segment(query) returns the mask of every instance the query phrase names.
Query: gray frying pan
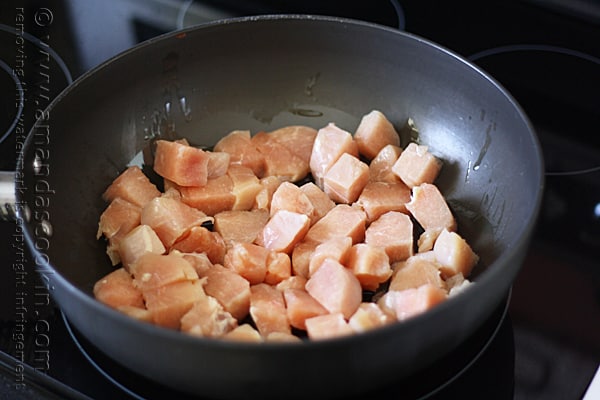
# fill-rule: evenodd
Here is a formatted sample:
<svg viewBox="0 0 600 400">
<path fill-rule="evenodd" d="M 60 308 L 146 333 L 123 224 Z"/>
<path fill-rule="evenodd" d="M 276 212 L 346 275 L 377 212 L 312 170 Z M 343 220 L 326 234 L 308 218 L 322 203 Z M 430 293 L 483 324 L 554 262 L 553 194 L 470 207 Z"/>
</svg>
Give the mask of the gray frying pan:
<svg viewBox="0 0 600 400">
<path fill-rule="evenodd" d="M 80 78 L 59 95 L 32 129 L 16 171 L 17 184 L 17 205 L 36 267 L 53 289 L 52 296 L 75 328 L 110 358 L 143 376 L 176 389 L 206 397 L 327 398 L 363 393 L 411 374 L 434 363 L 469 337 L 504 299 L 522 263 L 539 209 L 543 186 L 543 161 L 533 128 L 516 101 L 488 75 L 458 56 L 421 38 L 376 25 L 335 18 L 304 16 L 265 16 L 222 21 L 171 33 L 144 43 L 112 59 Z M 112 269 L 105 252 L 105 244 L 95 239 L 99 215 L 106 206 L 100 194 L 128 164 L 143 164 L 143 150 L 154 137 L 186 137 L 192 144 L 210 146 L 233 129 L 270 130 L 292 123 L 320 127 L 331 121 L 352 132 L 362 116 L 374 108 L 383 111 L 399 130 L 412 117 L 419 131 L 419 141 L 445 161 L 438 182 L 456 214 L 460 230 L 482 258 L 469 289 L 419 317 L 361 335 L 319 342 L 247 344 L 195 338 L 134 320 L 97 302 L 92 295 L 93 284 Z"/>
</svg>

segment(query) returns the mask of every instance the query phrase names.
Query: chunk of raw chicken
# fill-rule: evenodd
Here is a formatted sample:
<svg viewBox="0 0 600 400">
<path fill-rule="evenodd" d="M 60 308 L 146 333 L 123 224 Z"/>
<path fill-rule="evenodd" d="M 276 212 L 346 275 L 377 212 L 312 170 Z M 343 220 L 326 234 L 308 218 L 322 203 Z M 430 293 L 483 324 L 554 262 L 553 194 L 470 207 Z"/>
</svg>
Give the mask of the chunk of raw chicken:
<svg viewBox="0 0 600 400">
<path fill-rule="evenodd" d="M 178 200 L 171 198 L 162 196 L 153 199 L 142 209 L 141 218 L 141 224 L 148 225 L 154 230 L 161 240 L 166 248 L 170 248 L 175 242 L 189 232 L 192 227 L 201 225 L 206 222 L 212 221 L 212 217 L 209 217 L 204 213 Z"/>
<path fill-rule="evenodd" d="M 357 243 L 351 247 L 347 264 L 348 267 L 358 279 L 363 289 L 370 290 L 376 290 L 380 285 L 388 280 L 392 276 L 392 271 L 387 253 L 385 248 L 371 245 L 364 243 Z"/>
<path fill-rule="evenodd" d="M 293 125 L 277 129 L 268 133 L 272 138 L 281 144 L 294 154 L 304 161 L 308 165 L 310 161 L 313 145 L 317 134 L 317 130 L 311 127 L 300 125 Z"/>
<path fill-rule="evenodd" d="M 338 204 L 332 208 L 329 212 L 318 221 L 311 226 L 305 237 L 305 241 L 320 243 L 336 237 L 343 237 L 347 236 L 352 238 L 353 243 L 361 242 L 365 237 L 366 222 L 367 220 L 366 213 L 360 207 L 343 204 Z"/>
<path fill-rule="evenodd" d="M 229 175 L 223 175 L 219 177 L 207 179 L 206 185 L 200 186 L 193 186 L 187 187 L 177 186 L 176 188 L 180 194 L 182 202 L 201 211 L 207 215 L 213 216 L 220 212 L 233 209 L 236 202 L 236 197 L 233 191 L 233 181 Z"/>
<path fill-rule="evenodd" d="M 173 329 L 179 330 L 181 326 L 181 318 L 192 308 L 194 304 L 205 296 L 202 286 L 202 280 L 187 280 L 161 286 L 155 289 L 143 291 L 143 294 L 146 306 L 152 317 L 153 324 Z"/>
<path fill-rule="evenodd" d="M 365 242 L 366 244 L 383 248 L 389 257 L 389 262 L 393 263 L 404 260 L 413 255 L 414 251 L 413 228 L 413 224 L 409 216 L 403 213 L 395 211 L 389 211 L 381 216 L 370 224 L 365 233 Z"/>
<path fill-rule="evenodd" d="M 396 320 L 383 311 L 376 303 L 368 302 L 363 302 L 356 311 L 350 318 L 348 322 L 351 328 L 358 333 L 363 332 L 386 325 Z"/>
<path fill-rule="evenodd" d="M 232 270 L 217 264 L 205 271 L 202 277 L 206 278 L 204 286 L 204 290 L 208 295 L 213 297 L 236 319 L 240 320 L 246 317 L 249 313 L 250 301 L 250 285 L 248 281 Z"/>
<path fill-rule="evenodd" d="M 308 175 L 310 171 L 309 164 L 300 157 L 296 155 L 274 137 L 264 132 L 260 132 L 251 138 L 253 144 L 264 157 L 265 161 L 265 170 L 263 176 L 276 176 L 282 180 L 294 182 L 301 180 Z"/>
<path fill-rule="evenodd" d="M 294 246 L 302 240 L 308 231 L 310 226 L 310 218 L 304 214 L 283 210 L 279 210 L 268 220 L 263 229 L 258 235 L 255 242 L 259 245 L 273 251 L 287 253 L 291 254 Z"/>
<path fill-rule="evenodd" d="M 323 177 L 323 190 L 334 202 L 341 203 L 350 204 L 356 201 L 369 180 L 369 169 L 368 165 L 357 158 L 345 152 L 337 159 L 325 173 Z"/>
<path fill-rule="evenodd" d="M 417 288 L 425 284 L 430 284 L 441 289 L 446 289 L 446 285 L 442 277 L 439 269 L 440 265 L 434 259 L 430 259 L 418 255 L 414 255 L 405 261 L 394 264 L 394 273 L 389 285 L 389 290 L 403 290 L 411 288 Z"/>
<path fill-rule="evenodd" d="M 132 276 L 123 268 L 118 268 L 105 276 L 96 282 L 93 288 L 93 292 L 96 299 L 109 306 L 115 308 L 127 306 L 131 306 L 139 308 L 145 308 L 141 290 L 134 285 Z"/>
<path fill-rule="evenodd" d="M 250 131 L 246 130 L 234 130 L 223 137 L 214 145 L 213 150 L 216 152 L 227 152 L 230 156 L 230 163 L 242 165 L 252 169 L 256 176 L 263 177 L 265 166 L 265 159 L 264 155 L 260 153 L 254 144 L 252 143 Z"/>
<path fill-rule="evenodd" d="M 395 182 L 370 182 L 365 186 L 356 202 L 359 205 L 364 209 L 367 215 L 368 224 L 372 222 L 388 211 L 397 211 L 407 213 L 406 205 L 411 199 L 411 190 L 402 182 L 399 181 Z"/>
<path fill-rule="evenodd" d="M 319 340 L 335 338 L 354 334 L 354 330 L 345 319 L 343 314 L 339 312 L 316 316 L 306 319 L 305 323 L 308 336 L 311 340 Z"/>
<path fill-rule="evenodd" d="M 153 168 L 159 175 L 182 186 L 202 186 L 206 184 L 208 176 L 208 162 L 209 158 L 208 154 L 201 149 L 174 141 L 158 140 L 157 141 Z"/>
<path fill-rule="evenodd" d="M 287 317 L 287 313 L 285 305 L 285 301 L 282 292 L 267 284 L 263 283 L 251 286 L 250 307 L 250 314 L 260 334 L 265 337 L 274 332 L 279 332 L 291 334 L 291 327 Z"/>
<path fill-rule="evenodd" d="M 292 327 L 303 330 L 306 330 L 305 320 L 309 318 L 320 315 L 328 314 L 330 312 L 325 308 L 305 290 L 290 288 L 283 291 L 288 319 Z"/>
<path fill-rule="evenodd" d="M 313 146 L 309 163 L 311 172 L 317 186 L 323 188 L 323 179 L 326 172 L 342 154 L 346 153 L 358 157 L 358 148 L 356 143 L 350 133 L 340 128 L 333 123 L 329 124 L 318 130 Z"/>
<path fill-rule="evenodd" d="M 155 197 L 160 196 L 160 192 L 157 188 L 148 178 L 138 166 L 130 166 L 116 178 L 113 181 L 105 191 L 102 196 L 105 201 L 112 202 L 115 198 L 120 198 L 138 206 L 142 207 Z"/>
<path fill-rule="evenodd" d="M 268 210 L 260 209 L 248 211 L 239 210 L 225 211 L 214 215 L 214 230 L 220 234 L 228 247 L 237 242 L 246 242 L 250 243 L 254 242 L 265 226 L 269 218 L 269 214 Z"/>
<path fill-rule="evenodd" d="M 379 182 L 390 182 L 392 183 L 402 181 L 392 170 L 392 168 L 402 152 L 402 150 L 399 146 L 387 145 L 380 150 L 380 151 L 371 161 L 369 164 L 370 181 Z"/>
<path fill-rule="evenodd" d="M 198 275 L 194 267 L 180 254 L 159 254 L 148 252 L 138 258 L 136 262 L 130 265 L 130 269 L 134 279 L 134 284 L 144 292 L 149 290 L 156 289 L 162 286 L 184 281 L 192 281 L 198 279 Z"/>
<path fill-rule="evenodd" d="M 402 321 L 420 314 L 424 313 L 448 298 L 446 291 L 430 284 L 426 284 L 416 288 L 412 288 L 399 291 L 395 290 L 388 291 L 381 297 L 377 303 L 383 310 L 395 316 L 397 320 Z"/>
<path fill-rule="evenodd" d="M 428 151 L 428 147 L 411 142 L 407 146 L 400 155 L 398 159 L 391 169 L 398 176 L 410 187 L 418 186 L 424 183 L 433 183 L 441 170 L 442 164 L 440 160 Z"/>
<path fill-rule="evenodd" d="M 457 227 L 456 221 L 443 195 L 434 184 L 424 183 L 419 186 L 413 187 L 412 190 L 411 201 L 406 204 L 406 208 L 423 228 L 426 231 L 432 231 L 444 229 L 451 231 L 455 231 Z"/>
<path fill-rule="evenodd" d="M 167 250 L 156 233 L 147 225 L 139 225 L 122 238 L 119 243 L 119 254 L 123 267 L 129 271 L 130 265 L 135 263 L 143 254 L 150 252 L 158 254 L 162 254 Z"/>
<path fill-rule="evenodd" d="M 235 243 L 227 252 L 224 258 L 224 266 L 234 271 L 252 284 L 263 283 L 267 272 L 267 260 L 271 251 L 264 247 L 250 243 Z"/>
<path fill-rule="evenodd" d="M 459 273 L 468 278 L 472 270 L 479 260 L 478 255 L 474 252 L 465 239 L 461 237 L 458 233 L 449 231 L 444 228 L 439 235 L 433 247 L 433 251 L 437 260 L 441 265 L 440 269 L 444 277 L 448 277 Z"/>
<path fill-rule="evenodd" d="M 216 299 L 210 296 L 204 295 L 195 301 L 191 309 L 184 314 L 181 318 L 181 331 L 197 336 L 204 337 L 218 338 L 235 329 L 238 325 L 237 321 L 230 313 L 226 311 Z"/>
<path fill-rule="evenodd" d="M 341 313 L 344 318 L 348 318 L 356 311 L 362 300 L 362 289 L 359 281 L 355 275 L 351 271 L 335 260 L 329 258 L 324 260 L 320 267 L 308 280 L 306 284 L 306 291 L 331 313 Z"/>
<path fill-rule="evenodd" d="M 392 123 L 387 118 L 384 114 L 377 110 L 374 110 L 363 116 L 354 134 L 354 138 L 358 146 L 359 153 L 371 161 L 386 145 L 400 146 L 400 138 Z"/>
</svg>

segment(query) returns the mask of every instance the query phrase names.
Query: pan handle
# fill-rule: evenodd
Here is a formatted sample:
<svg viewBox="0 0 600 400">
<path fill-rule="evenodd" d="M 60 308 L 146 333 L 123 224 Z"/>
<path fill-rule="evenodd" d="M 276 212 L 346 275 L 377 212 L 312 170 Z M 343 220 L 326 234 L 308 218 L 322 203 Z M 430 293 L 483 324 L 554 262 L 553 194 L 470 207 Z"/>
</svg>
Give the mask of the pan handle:
<svg viewBox="0 0 600 400">
<path fill-rule="evenodd" d="M 0 221 L 16 221 L 17 215 L 15 189 L 15 172 L 7 171 L 0 171 Z"/>
</svg>

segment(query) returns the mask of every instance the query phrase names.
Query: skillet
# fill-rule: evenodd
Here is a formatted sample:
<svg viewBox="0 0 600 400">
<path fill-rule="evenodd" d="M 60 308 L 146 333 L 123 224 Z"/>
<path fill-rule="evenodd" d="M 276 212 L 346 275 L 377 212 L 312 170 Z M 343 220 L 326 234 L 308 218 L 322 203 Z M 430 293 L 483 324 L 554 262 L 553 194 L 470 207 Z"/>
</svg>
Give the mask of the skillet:
<svg viewBox="0 0 600 400">
<path fill-rule="evenodd" d="M 208 398 L 233 398 L 257 396 L 264 398 L 330 398 L 365 393 L 376 387 L 389 384 L 433 364 L 471 335 L 505 298 L 525 256 L 540 206 L 543 184 L 543 162 L 537 137 L 526 115 L 508 92 L 486 73 L 454 53 L 423 38 L 378 25 L 339 18 L 301 15 L 275 15 L 224 20 L 173 32 L 148 41 L 113 58 L 76 80 L 51 103 L 31 130 L 15 173 L 25 190 L 16 191 L 19 216 L 37 270 L 51 289 L 51 294 L 74 328 L 106 355 L 136 373 L 170 387 Z M 246 344 L 196 338 L 134 320 L 94 300 L 92 290 L 95 281 L 112 270 L 103 242 L 95 239 L 99 215 L 106 206 L 100 194 L 127 165 L 138 164 L 151 172 L 143 153 L 153 139 L 186 137 L 193 145 L 210 146 L 233 129 L 268 130 L 299 123 L 319 128 L 332 121 L 352 133 L 362 116 L 373 109 L 381 110 L 400 131 L 410 117 L 418 129 L 418 140 L 445 162 L 437 182 L 455 213 L 461 233 L 481 257 L 469 289 L 418 317 L 364 334 L 318 342 Z"/>
</svg>

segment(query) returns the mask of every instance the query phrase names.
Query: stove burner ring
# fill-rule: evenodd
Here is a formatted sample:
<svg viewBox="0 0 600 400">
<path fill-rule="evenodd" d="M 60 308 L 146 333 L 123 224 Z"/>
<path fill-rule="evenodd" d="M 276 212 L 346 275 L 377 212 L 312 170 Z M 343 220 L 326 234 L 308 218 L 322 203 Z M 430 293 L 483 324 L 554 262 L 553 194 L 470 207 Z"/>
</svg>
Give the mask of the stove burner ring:
<svg viewBox="0 0 600 400">
<path fill-rule="evenodd" d="M 18 92 L 18 102 L 17 113 L 8 129 L 0 137 L 0 145 L 12 133 L 20 118 L 23 112 L 24 104 L 25 100 L 24 96 L 23 85 L 10 66 L 2 60 L 0 60 L 0 67 L 12 78 L 15 83 L 16 89 Z M 67 84 L 71 84 L 73 81 L 72 76 L 65 62 L 49 45 L 38 38 L 26 32 L 18 32 L 18 35 L 50 55 L 52 59 L 56 62 L 66 78 Z M 4 31 L 12 35 L 16 35 L 15 29 L 4 24 L 0 24 L 0 31 Z"/>
<path fill-rule="evenodd" d="M 557 46 L 541 44 L 516 44 L 496 47 L 484 50 L 473 54 L 467 57 L 470 61 L 474 62 L 486 57 L 515 52 L 521 52 L 536 51 L 560 54 L 573 57 L 596 64 L 600 66 L 600 58 L 587 53 L 568 48 Z M 579 169 L 571 171 L 546 171 L 545 176 L 571 176 L 588 174 L 600 172 L 600 166 Z"/>
<path fill-rule="evenodd" d="M 600 58 L 594 56 L 583 52 L 563 47 L 539 44 L 518 44 L 516 45 L 510 45 L 495 47 L 478 52 L 467 57 L 471 61 L 476 61 L 482 58 L 499 54 L 522 51 L 537 51 L 557 53 L 575 57 L 600 65 Z"/>
<path fill-rule="evenodd" d="M 11 124 L 6 131 L 0 137 L 0 144 L 4 142 L 8 136 L 12 133 L 20 118 L 22 114 L 24 106 L 24 95 L 22 86 L 21 82 L 17 76 L 12 71 L 9 65 L 0 59 L 0 67 L 11 77 L 15 84 L 16 90 L 18 94 L 18 100 L 17 112 Z"/>
</svg>

